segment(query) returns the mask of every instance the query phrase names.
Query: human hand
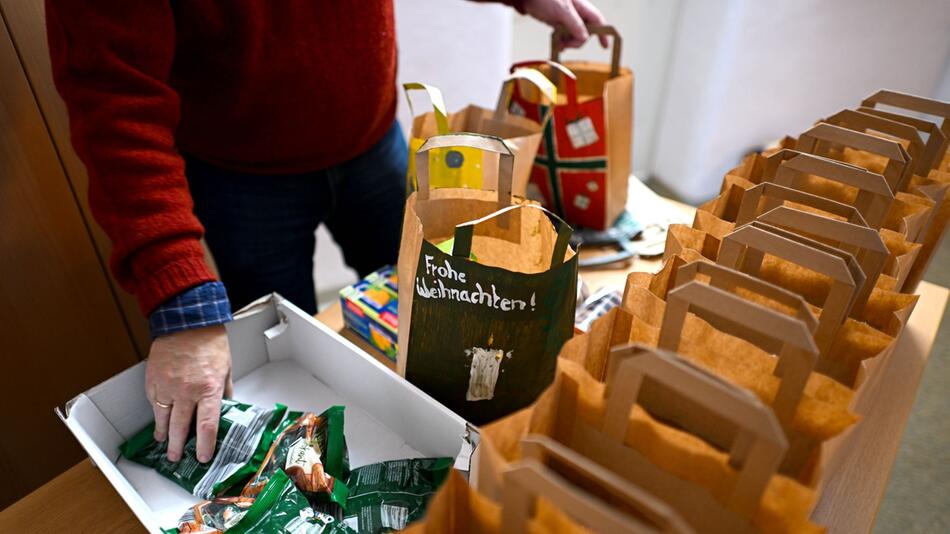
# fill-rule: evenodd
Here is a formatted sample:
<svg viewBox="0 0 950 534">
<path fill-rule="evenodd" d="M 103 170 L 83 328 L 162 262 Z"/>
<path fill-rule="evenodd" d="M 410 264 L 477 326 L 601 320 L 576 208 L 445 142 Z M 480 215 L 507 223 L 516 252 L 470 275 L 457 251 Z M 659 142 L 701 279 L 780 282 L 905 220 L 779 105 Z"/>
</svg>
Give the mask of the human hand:
<svg viewBox="0 0 950 534">
<path fill-rule="evenodd" d="M 222 397 L 231 395 L 231 359 L 227 335 L 222 324 L 163 335 L 153 340 L 146 366 L 145 381 L 146 394 L 153 407 L 155 419 L 154 439 L 159 442 L 168 439 L 167 458 L 173 462 L 179 461 L 188 436 L 192 418 L 197 410 L 196 428 L 197 432 L 196 455 L 201 463 L 209 462 L 214 452 Z"/>
<path fill-rule="evenodd" d="M 576 48 L 582 46 L 590 36 L 585 25 L 590 24 L 602 25 L 606 22 L 603 16 L 597 8 L 587 0 L 524 0 L 522 7 L 525 13 L 540 21 L 553 26 L 562 25 L 568 30 L 568 34 L 563 38 L 561 44 L 561 48 Z M 599 40 L 602 47 L 607 48 L 609 43 L 607 36 L 599 35 Z"/>
</svg>

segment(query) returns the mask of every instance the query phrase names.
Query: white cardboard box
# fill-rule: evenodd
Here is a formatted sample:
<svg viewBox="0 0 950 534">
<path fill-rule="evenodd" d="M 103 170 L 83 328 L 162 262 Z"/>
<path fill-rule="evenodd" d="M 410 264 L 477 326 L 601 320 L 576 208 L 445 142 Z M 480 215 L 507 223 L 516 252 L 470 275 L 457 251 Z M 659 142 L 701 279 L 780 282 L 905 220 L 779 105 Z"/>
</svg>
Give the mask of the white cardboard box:
<svg viewBox="0 0 950 534">
<path fill-rule="evenodd" d="M 291 409 L 319 412 L 335 404 L 345 405 L 345 433 L 352 468 L 387 460 L 417 457 L 456 457 L 467 434 L 464 420 L 324 325 L 276 294 L 263 298 L 241 310 L 227 327 L 233 360 L 234 399 L 265 407 L 280 401 Z M 200 500 L 152 470 L 119 457 L 118 446 L 153 420 L 152 409 L 144 395 L 144 361 L 72 399 L 59 415 L 96 464 L 146 528 L 155 533 L 172 526 L 188 506 Z"/>
</svg>

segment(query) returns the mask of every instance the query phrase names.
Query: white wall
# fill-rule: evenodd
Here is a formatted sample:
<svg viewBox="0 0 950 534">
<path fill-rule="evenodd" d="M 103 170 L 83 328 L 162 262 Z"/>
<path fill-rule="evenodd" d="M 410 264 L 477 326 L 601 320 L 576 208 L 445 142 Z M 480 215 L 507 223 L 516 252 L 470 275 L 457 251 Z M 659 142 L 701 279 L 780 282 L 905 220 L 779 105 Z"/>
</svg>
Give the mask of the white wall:
<svg viewBox="0 0 950 534">
<path fill-rule="evenodd" d="M 654 149 L 653 138 L 667 78 L 667 69 L 678 13 L 683 0 L 594 0 L 594 2 L 623 38 L 621 62 L 633 69 L 635 79 L 634 102 L 633 171 L 639 176 L 649 176 L 651 155 Z M 526 16 L 515 15 L 511 53 L 513 61 L 536 59 L 546 59 L 550 57 L 550 28 Z M 581 50 L 564 52 L 561 57 L 568 59 L 575 58 L 609 62 L 609 53 L 592 41 Z"/>
<path fill-rule="evenodd" d="M 398 119 L 405 128 L 409 123 L 409 115 L 401 85 L 405 82 L 416 81 L 434 84 L 442 90 L 449 110 L 453 111 L 471 103 L 489 107 L 494 105 L 501 83 L 511 62 L 511 31 L 513 10 L 501 5 L 481 4 L 459 0 L 395 0 L 397 37 L 399 47 L 398 98 L 399 104 Z M 317 250 L 314 267 L 319 303 L 325 306 L 337 300 L 339 289 L 356 281 L 355 273 L 344 265 L 340 251 L 324 227 L 317 231 Z M 424 95 L 415 95 L 416 110 L 427 105 Z"/>
<path fill-rule="evenodd" d="M 787 134 L 797 134 L 821 117 L 858 104 L 861 98 L 882 87 L 933 97 L 945 75 L 950 47 L 950 9 L 946 0 L 850 0 L 824 1 L 730 0 L 719 2 L 684 0 L 671 60 L 668 88 L 655 139 L 657 150 L 652 166 L 655 176 L 684 198 L 697 203 L 716 194 L 723 173 L 747 151 Z"/>
</svg>

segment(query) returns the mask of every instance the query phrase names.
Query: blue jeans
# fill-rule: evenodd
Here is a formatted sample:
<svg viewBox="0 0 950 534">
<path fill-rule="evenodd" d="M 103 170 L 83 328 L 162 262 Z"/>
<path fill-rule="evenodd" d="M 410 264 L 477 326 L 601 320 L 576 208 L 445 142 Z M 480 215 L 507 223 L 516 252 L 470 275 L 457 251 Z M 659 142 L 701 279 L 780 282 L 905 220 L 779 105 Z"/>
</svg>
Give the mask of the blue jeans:
<svg viewBox="0 0 950 534">
<path fill-rule="evenodd" d="M 267 293 L 277 292 L 311 315 L 317 311 L 313 265 L 316 228 L 324 223 L 343 252 L 345 262 L 362 277 L 385 265 L 397 263 L 405 196 L 405 176 L 407 164 L 407 145 L 398 123 L 394 123 L 385 136 L 365 153 L 351 160 L 330 168 L 292 175 L 267 175 L 244 173 L 221 169 L 186 155 L 186 173 L 197 216 L 207 230 L 205 235 L 234 311 Z"/>
</svg>

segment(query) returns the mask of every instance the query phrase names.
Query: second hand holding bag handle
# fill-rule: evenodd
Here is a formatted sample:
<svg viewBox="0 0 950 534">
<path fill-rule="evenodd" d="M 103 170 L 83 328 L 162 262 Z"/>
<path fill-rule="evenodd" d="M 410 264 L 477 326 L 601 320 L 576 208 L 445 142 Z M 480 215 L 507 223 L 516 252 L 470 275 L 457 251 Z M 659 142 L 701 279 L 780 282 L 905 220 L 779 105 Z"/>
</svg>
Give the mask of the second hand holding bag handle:
<svg viewBox="0 0 950 534">
<path fill-rule="evenodd" d="M 622 38 L 614 27 L 609 25 L 601 25 L 587 24 L 587 30 L 592 35 L 604 35 L 612 37 L 611 66 L 610 77 L 615 79 L 620 73 L 620 67 Z M 563 37 L 569 33 L 564 26 L 559 26 L 554 28 L 551 38 L 551 60 L 560 63 L 561 42 Z"/>
</svg>

